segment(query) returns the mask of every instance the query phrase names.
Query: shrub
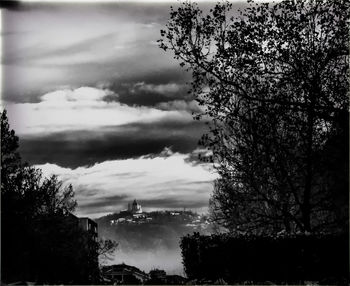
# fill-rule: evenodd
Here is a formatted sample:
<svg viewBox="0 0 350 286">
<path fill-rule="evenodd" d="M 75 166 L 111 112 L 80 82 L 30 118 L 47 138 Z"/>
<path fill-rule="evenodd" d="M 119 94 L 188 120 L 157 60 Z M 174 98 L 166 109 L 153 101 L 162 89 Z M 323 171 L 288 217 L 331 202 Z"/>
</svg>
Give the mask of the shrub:
<svg viewBox="0 0 350 286">
<path fill-rule="evenodd" d="M 341 283 L 348 280 L 349 274 L 348 253 L 349 242 L 347 234 L 339 235 L 317 235 L 269 236 L 232 236 L 225 234 L 205 236 L 196 233 L 182 238 L 181 245 L 184 268 L 189 279 L 216 281 L 221 278 L 230 283 L 241 283 L 245 281 L 252 281 L 256 283 L 270 281 L 276 283 L 299 283 L 303 281 L 316 281 L 320 283 Z"/>
</svg>

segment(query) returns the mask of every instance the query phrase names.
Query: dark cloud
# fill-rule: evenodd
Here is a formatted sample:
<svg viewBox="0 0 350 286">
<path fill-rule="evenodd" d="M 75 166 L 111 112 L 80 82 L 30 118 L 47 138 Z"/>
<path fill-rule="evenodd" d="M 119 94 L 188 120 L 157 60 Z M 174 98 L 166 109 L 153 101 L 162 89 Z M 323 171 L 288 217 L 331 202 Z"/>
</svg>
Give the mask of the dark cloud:
<svg viewBox="0 0 350 286">
<path fill-rule="evenodd" d="M 3 93 L 3 100 L 21 103 L 28 102 L 35 103 L 40 102 L 40 98 L 43 94 L 64 88 L 74 89 L 83 86 L 87 86 L 101 88 L 108 88 L 120 96 L 117 97 L 105 98 L 106 101 L 118 101 L 126 105 L 154 106 L 162 102 L 167 102 L 171 100 L 185 100 L 189 101 L 193 99 L 192 95 L 187 93 L 190 87 L 185 83 L 190 82 L 191 74 L 182 70 L 177 64 L 169 64 L 165 67 L 154 66 L 153 68 L 141 63 L 142 57 L 134 61 L 130 61 L 127 59 L 123 62 L 114 63 L 113 61 L 105 63 L 77 63 L 71 66 L 67 66 L 45 67 L 44 70 L 54 70 L 66 75 L 64 78 L 60 77 L 46 80 L 45 84 L 33 88 L 19 87 L 26 78 L 18 77 L 17 71 L 5 65 L 5 77 Z M 144 82 L 144 84 L 157 86 L 173 84 L 179 85 L 179 89 L 175 92 L 169 93 L 165 92 L 163 93 L 133 87 L 139 82 Z M 120 70 L 124 70 L 121 74 L 116 75 Z"/>
<path fill-rule="evenodd" d="M 117 195 L 113 196 L 100 198 L 90 202 L 79 205 L 79 209 L 82 211 L 87 210 L 92 211 L 90 210 L 102 209 L 100 208 L 105 209 L 110 207 L 123 206 L 127 205 L 127 203 L 133 198 L 131 198 L 126 195 Z"/>
<path fill-rule="evenodd" d="M 175 8 L 181 4 L 176 1 L 161 3 L 142 1 L 132 2 L 124 1 L 112 3 L 61 3 L 57 2 L 49 3 L 26 3 L 13 0 L 11 1 L 0 1 L 1 5 L 8 8 L 3 15 L 3 46 L 4 61 L 12 64 L 4 67 L 3 99 L 14 102 L 36 102 L 43 93 L 58 89 L 62 86 L 68 86 L 72 88 L 83 86 L 96 86 L 101 82 L 117 82 L 116 93 L 120 88 L 119 84 L 143 82 L 155 84 L 174 83 L 184 83 L 191 80 L 191 75 L 179 67 L 179 62 L 173 59 L 173 54 L 162 50 L 155 44 L 160 37 L 160 30 L 164 28 L 166 23 L 170 16 L 170 5 Z M 121 102 L 128 104 L 151 105 L 166 101 L 163 95 L 151 93 L 138 93 L 133 95 L 121 92 Z M 197 4 L 206 12 L 216 3 L 205 1 Z M 233 3 L 233 11 L 246 6 L 241 0 Z M 187 94 L 180 91 L 173 99 L 183 99 Z M 24 9 L 25 13 L 18 13 L 14 10 Z"/>
<path fill-rule="evenodd" d="M 155 72 L 154 76 L 153 74 L 154 80 L 150 79 L 146 81 L 139 82 L 137 77 L 132 79 L 132 81 L 128 83 L 118 84 L 119 83 L 113 84 L 108 88 L 119 94 L 118 101 L 124 104 L 131 105 L 154 106 L 162 102 L 167 102 L 173 100 L 191 100 L 192 96 L 187 93 L 189 88 L 185 83 L 184 78 L 178 81 L 166 81 L 169 79 L 165 73 L 162 77 L 158 77 Z"/>
<path fill-rule="evenodd" d="M 17 11 L 22 9 L 23 6 L 20 1 L 14 0 L 2 0 L 0 3 L 0 9 L 4 9 L 13 10 Z"/>
<path fill-rule="evenodd" d="M 164 209 L 181 209 L 185 208 L 190 209 L 196 209 L 203 208 L 208 206 L 208 199 L 190 201 L 187 199 L 182 201 L 181 198 L 156 198 L 154 199 L 148 199 L 138 200 L 138 203 L 141 204 L 144 209 L 156 209 L 160 208 Z M 117 195 L 113 196 L 100 198 L 90 202 L 79 205 L 79 210 L 83 212 L 88 209 L 91 212 L 103 209 L 103 210 L 112 209 L 116 211 L 124 209 L 127 207 L 128 203 L 132 202 L 135 198 L 131 196 L 125 195 Z"/>
<path fill-rule="evenodd" d="M 182 200 L 174 198 L 156 198 L 154 199 L 149 199 L 137 200 L 142 205 L 143 209 L 184 209 L 182 208 L 191 209 L 198 209 L 208 207 L 208 199 L 190 201 L 187 199 Z M 79 210 L 83 213 L 88 210 L 90 213 L 109 210 L 112 211 L 117 212 L 127 207 L 128 203 L 132 202 L 135 198 L 131 196 L 125 195 L 114 195 L 116 196 L 106 197 L 100 198 L 90 202 L 79 205 Z"/>
<path fill-rule="evenodd" d="M 176 209 L 181 209 L 185 208 L 190 209 L 197 209 L 201 208 L 209 206 L 208 205 L 208 201 L 207 199 L 203 199 L 202 201 L 197 198 L 193 201 L 189 201 L 187 197 L 185 200 L 181 200 L 181 198 L 162 198 L 158 199 L 150 199 L 139 201 L 140 205 L 147 206 L 147 208 L 155 208 Z"/>
<path fill-rule="evenodd" d="M 59 48 L 48 50 L 44 52 L 39 53 L 37 50 L 33 50 L 32 53 L 21 54 L 13 53 L 10 48 L 4 49 L 5 51 L 3 62 L 3 64 L 8 65 L 16 64 L 21 61 L 26 61 L 26 62 L 40 59 L 41 60 L 55 56 L 55 57 L 78 54 L 83 50 L 87 50 L 91 49 L 95 45 L 96 45 L 101 41 L 111 38 L 114 33 L 106 33 L 108 34 L 101 35 L 84 40 L 78 43 L 72 44 L 63 48 Z M 13 42 L 9 44 L 15 45 Z M 44 64 L 40 66 L 45 66 Z"/>
<path fill-rule="evenodd" d="M 66 167 L 74 168 L 80 166 L 91 165 L 98 162 L 102 162 L 107 160 L 133 158 L 154 153 L 160 153 L 165 147 L 172 146 L 172 152 L 189 153 L 198 147 L 197 143 L 201 136 L 205 131 L 205 125 L 201 122 L 194 121 L 189 123 L 175 122 L 161 122 L 149 124 L 138 123 L 125 125 L 111 130 L 91 131 L 83 131 L 59 133 L 38 137 L 25 137 L 20 139 L 20 152 L 24 160 L 31 164 L 40 164 L 51 163 Z"/>
<path fill-rule="evenodd" d="M 9 64 L 5 65 L 3 99 L 14 102 L 32 102 L 32 97 L 28 98 L 28 94 L 42 95 L 42 91 L 51 91 L 63 86 L 78 87 L 84 85 L 94 86 L 102 81 L 107 82 L 115 80 L 119 82 L 133 78 L 137 81 L 148 77 L 149 73 L 161 74 L 163 69 L 170 69 L 178 63 L 168 61 L 172 56 L 163 52 L 154 43 L 160 36 L 159 32 L 169 14 L 169 2 L 165 5 L 149 5 L 141 2 L 132 4 L 124 3 L 91 5 L 87 4 L 73 4 L 57 5 L 51 4 L 41 5 L 25 3 L 27 13 L 15 13 L 11 11 L 6 11 L 3 16 L 4 54 L 4 61 Z"/>
<path fill-rule="evenodd" d="M 79 211 L 82 213 L 94 213 L 119 212 L 119 211 L 127 208 L 128 203 L 132 202 L 135 198 L 132 196 L 126 195 L 117 195 L 105 197 L 98 198 L 88 202 L 79 204 Z M 184 199 L 171 197 L 163 197 L 165 198 L 160 198 L 137 200 L 142 206 L 144 210 L 161 209 L 184 209 L 182 208 L 191 209 L 199 209 L 208 207 L 208 198 L 198 199 L 197 197 L 193 200 Z"/>
</svg>

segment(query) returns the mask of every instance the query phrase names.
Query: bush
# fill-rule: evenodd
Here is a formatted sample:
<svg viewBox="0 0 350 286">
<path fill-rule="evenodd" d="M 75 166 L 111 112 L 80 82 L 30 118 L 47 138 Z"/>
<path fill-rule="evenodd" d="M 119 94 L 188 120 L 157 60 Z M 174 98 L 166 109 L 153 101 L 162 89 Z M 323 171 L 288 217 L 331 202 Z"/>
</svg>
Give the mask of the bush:
<svg viewBox="0 0 350 286">
<path fill-rule="evenodd" d="M 348 250 L 349 244 L 348 235 L 304 235 L 282 236 L 231 236 L 227 234 L 203 236 L 196 233 L 182 238 L 181 245 L 184 267 L 188 278 L 192 280 L 215 281 L 221 278 L 230 283 L 241 283 L 245 281 L 252 281 L 257 284 L 269 281 L 276 283 L 299 283 L 303 281 L 316 281 L 320 283 L 345 283 L 349 278 Z"/>
</svg>

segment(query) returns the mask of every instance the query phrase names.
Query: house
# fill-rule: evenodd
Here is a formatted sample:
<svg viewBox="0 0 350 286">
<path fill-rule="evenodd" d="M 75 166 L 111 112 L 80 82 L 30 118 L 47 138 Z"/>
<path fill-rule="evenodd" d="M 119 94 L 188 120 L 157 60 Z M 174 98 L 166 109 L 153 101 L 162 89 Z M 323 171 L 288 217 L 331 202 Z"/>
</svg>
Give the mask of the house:
<svg viewBox="0 0 350 286">
<path fill-rule="evenodd" d="M 88 232 L 93 236 L 95 240 L 97 240 L 98 234 L 98 226 L 96 222 L 91 219 L 87 217 L 82 217 L 78 218 L 79 222 L 79 226 L 84 230 Z"/>
<path fill-rule="evenodd" d="M 78 217 L 71 213 L 69 213 L 67 217 L 67 220 L 74 224 L 79 225 L 80 228 L 87 232 L 91 234 L 96 241 L 98 237 L 98 226 L 96 222 L 91 219 L 87 217 Z"/>
<path fill-rule="evenodd" d="M 186 284 L 187 280 L 187 279 L 179 275 L 167 275 L 165 271 L 163 270 L 158 269 L 154 269 L 149 272 L 150 280 L 146 281 L 148 285 L 182 285 Z"/>
<path fill-rule="evenodd" d="M 151 278 L 151 279 L 158 280 L 166 280 L 166 272 L 164 270 L 154 269 L 150 271 L 149 274 Z"/>
<path fill-rule="evenodd" d="M 137 268 L 133 266 L 127 265 L 123 263 L 123 264 L 104 266 L 102 269 L 102 273 L 103 277 L 104 277 L 115 283 L 120 284 L 140 284 L 145 282 L 149 279 L 149 275 Z"/>
<path fill-rule="evenodd" d="M 161 285 L 166 284 L 166 272 L 163 270 L 158 269 L 154 269 L 149 272 L 150 280 L 146 283 L 149 285 Z"/>
</svg>

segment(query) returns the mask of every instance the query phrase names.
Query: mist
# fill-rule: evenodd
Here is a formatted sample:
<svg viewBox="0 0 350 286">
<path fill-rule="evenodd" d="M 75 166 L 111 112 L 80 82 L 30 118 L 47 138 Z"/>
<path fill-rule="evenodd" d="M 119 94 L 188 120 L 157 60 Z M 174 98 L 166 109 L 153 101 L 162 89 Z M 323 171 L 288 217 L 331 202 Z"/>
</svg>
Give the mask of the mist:
<svg viewBox="0 0 350 286">
<path fill-rule="evenodd" d="M 143 271 L 148 272 L 153 269 L 162 269 L 171 275 L 175 274 L 184 276 L 181 253 L 180 247 L 174 248 L 160 248 L 144 250 L 140 249 L 139 250 L 123 249 L 123 245 L 119 245 L 113 256 L 113 259 L 104 264 L 119 264 L 123 263 L 135 266 Z"/>
</svg>

